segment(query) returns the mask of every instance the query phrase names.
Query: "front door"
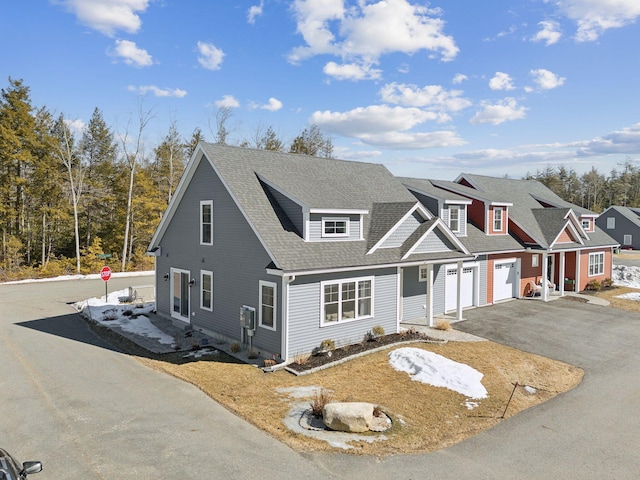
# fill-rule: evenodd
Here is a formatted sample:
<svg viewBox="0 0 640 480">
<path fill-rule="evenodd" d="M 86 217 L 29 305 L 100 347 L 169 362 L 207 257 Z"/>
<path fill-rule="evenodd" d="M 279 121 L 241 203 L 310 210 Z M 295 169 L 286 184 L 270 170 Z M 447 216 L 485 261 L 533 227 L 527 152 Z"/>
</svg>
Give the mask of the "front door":
<svg viewBox="0 0 640 480">
<path fill-rule="evenodd" d="M 172 301 L 171 317 L 190 323 L 189 313 L 190 297 L 189 285 L 190 279 L 190 272 L 185 270 L 175 269 L 172 268 L 171 283 Z"/>
</svg>

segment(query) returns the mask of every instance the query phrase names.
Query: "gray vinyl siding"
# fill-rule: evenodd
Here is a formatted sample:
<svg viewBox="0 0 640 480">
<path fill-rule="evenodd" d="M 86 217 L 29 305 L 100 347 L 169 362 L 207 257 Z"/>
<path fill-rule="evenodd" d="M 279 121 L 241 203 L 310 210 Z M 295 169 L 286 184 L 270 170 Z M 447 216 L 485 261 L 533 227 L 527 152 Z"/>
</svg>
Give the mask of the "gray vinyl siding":
<svg viewBox="0 0 640 480">
<path fill-rule="evenodd" d="M 366 333 L 376 326 L 382 326 L 387 334 L 397 332 L 397 277 L 396 268 L 390 269 L 355 271 L 331 275 L 318 275 L 299 277 L 289 286 L 289 356 L 293 358 L 297 354 L 308 353 L 320 345 L 323 340 L 330 339 L 338 346 L 355 343 L 362 341 Z M 325 281 L 362 278 L 363 277 L 374 277 L 373 288 L 373 318 L 343 322 L 321 327 L 321 305 L 322 299 L 321 282 Z"/>
<path fill-rule="evenodd" d="M 321 214 L 310 214 L 309 219 L 309 236 L 308 241 L 320 242 L 329 241 L 327 242 L 360 240 L 361 236 L 361 232 L 360 215 Z M 349 233 L 348 237 L 322 237 L 322 218 L 333 219 L 349 219 Z"/>
<path fill-rule="evenodd" d="M 635 250 L 640 250 L 640 227 L 620 213 L 612 209 L 607 211 L 596 219 L 596 225 L 615 240 L 622 247 L 629 247 L 624 242 L 624 235 L 632 235 L 632 242 L 631 247 Z M 615 229 L 607 229 L 607 219 L 612 217 L 615 218 Z"/>
<path fill-rule="evenodd" d="M 281 278 L 267 275 L 266 268 L 271 259 L 207 161 L 201 161 L 165 233 L 159 242 L 161 246 L 161 256 L 156 258 L 157 300 L 156 308 L 160 315 L 171 317 L 171 303 L 170 280 L 165 281 L 163 277 L 170 272 L 170 268 L 177 268 L 189 271 L 196 284 L 190 288 L 190 320 L 194 329 L 201 328 L 232 341 L 240 341 L 242 331 L 239 321 L 239 314 L 242 304 L 256 308 L 256 323 L 259 315 L 259 280 L 275 282 L 278 286 L 276 298 L 276 332 L 258 326 L 253 339 L 253 347 L 264 352 L 281 353 Z M 204 246 L 199 244 L 199 206 L 201 200 L 213 200 L 213 246 Z M 200 270 L 213 271 L 213 312 L 200 308 Z"/>
<path fill-rule="evenodd" d="M 452 205 L 458 207 L 459 213 L 459 232 L 454 232 L 458 236 L 466 236 L 467 210 L 465 205 L 455 205 L 445 204 L 442 210 L 441 218 L 448 227 L 449 225 L 449 219 L 450 209 Z"/>
<path fill-rule="evenodd" d="M 434 284 L 433 288 L 434 292 L 433 299 L 433 314 L 438 315 L 443 314 L 445 310 L 445 289 L 446 269 L 444 265 L 435 265 L 434 268 Z"/>
<path fill-rule="evenodd" d="M 478 305 L 483 306 L 487 304 L 487 269 L 488 263 L 486 255 L 480 255 L 476 260 L 479 264 L 479 273 L 480 277 L 479 282 L 479 294 Z"/>
<path fill-rule="evenodd" d="M 383 243 L 380 248 L 394 248 L 402 246 L 404 242 L 418 227 L 424 221 L 417 213 L 413 213 L 400 225 L 396 229 Z"/>
<path fill-rule="evenodd" d="M 267 187 L 270 192 L 296 228 L 300 233 L 304 232 L 304 218 L 302 208 L 300 205 L 278 191 L 271 187 Z"/>
<path fill-rule="evenodd" d="M 420 203 L 430 211 L 434 216 L 440 216 L 439 208 L 438 204 L 439 204 L 438 200 L 428 196 L 424 195 L 412 190 L 410 190 L 413 195 L 417 198 Z"/>
<path fill-rule="evenodd" d="M 423 318 L 425 318 L 427 314 L 426 310 L 428 282 L 419 282 L 419 266 L 408 267 L 403 268 L 402 297 L 402 322 Z"/>
<path fill-rule="evenodd" d="M 419 253 L 451 251 L 456 249 L 444 235 L 443 233 L 436 228 L 419 244 L 413 252 L 415 254 Z"/>
</svg>

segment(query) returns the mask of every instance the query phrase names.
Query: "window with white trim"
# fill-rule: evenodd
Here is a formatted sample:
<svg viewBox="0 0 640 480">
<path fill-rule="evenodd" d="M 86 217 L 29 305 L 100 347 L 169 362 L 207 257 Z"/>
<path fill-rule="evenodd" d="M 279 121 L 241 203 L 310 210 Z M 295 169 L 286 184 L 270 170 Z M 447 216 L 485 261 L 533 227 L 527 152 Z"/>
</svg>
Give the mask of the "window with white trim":
<svg viewBox="0 0 640 480">
<path fill-rule="evenodd" d="M 540 255 L 538 254 L 533 254 L 532 257 L 532 261 L 531 266 L 534 267 L 538 267 L 539 265 L 539 259 Z"/>
<path fill-rule="evenodd" d="M 275 318 L 276 320 L 276 304 L 277 286 L 274 282 L 259 281 L 260 289 L 260 301 L 259 326 L 274 330 L 276 329 Z"/>
<path fill-rule="evenodd" d="M 201 300 L 200 305 L 203 310 L 213 311 L 213 272 L 201 270 L 201 279 L 200 283 L 201 287 Z"/>
<path fill-rule="evenodd" d="M 212 199 L 207 201 L 200 201 L 200 245 L 213 245 L 213 203 Z"/>
<path fill-rule="evenodd" d="M 632 235 L 630 234 L 624 234 L 623 239 L 623 244 L 624 246 L 628 246 L 632 245 Z"/>
<path fill-rule="evenodd" d="M 424 282 L 428 280 L 428 266 L 424 265 L 420 266 L 419 267 L 419 282 Z"/>
<path fill-rule="evenodd" d="M 582 222 L 582 228 L 587 231 L 590 230 L 591 226 L 591 221 L 588 219 L 583 219 Z"/>
<path fill-rule="evenodd" d="M 449 206 L 449 227 L 452 232 L 459 233 L 460 229 L 460 225 L 459 221 L 460 217 L 460 206 Z"/>
<path fill-rule="evenodd" d="M 607 229 L 615 229 L 615 217 L 607 217 Z"/>
<path fill-rule="evenodd" d="M 501 208 L 494 208 L 493 211 L 493 230 L 496 231 L 501 232 L 503 229 L 503 209 Z"/>
<path fill-rule="evenodd" d="M 347 321 L 371 317 L 373 314 L 373 277 L 368 278 L 344 280 L 338 281 L 322 282 L 321 286 L 323 298 L 322 301 L 321 325 L 327 325 Z"/>
<path fill-rule="evenodd" d="M 589 253 L 589 266 L 588 275 L 593 276 L 602 275 L 604 272 L 604 252 L 598 252 L 594 253 Z"/>
<path fill-rule="evenodd" d="M 322 237 L 348 237 L 349 233 L 349 218 L 336 218 L 322 217 Z"/>
</svg>

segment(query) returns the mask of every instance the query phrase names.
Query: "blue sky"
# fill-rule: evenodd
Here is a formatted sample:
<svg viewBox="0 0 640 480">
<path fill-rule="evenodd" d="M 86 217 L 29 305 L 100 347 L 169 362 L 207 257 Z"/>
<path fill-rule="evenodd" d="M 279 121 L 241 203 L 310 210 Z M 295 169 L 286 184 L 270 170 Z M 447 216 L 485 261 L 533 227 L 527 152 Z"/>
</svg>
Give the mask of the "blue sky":
<svg viewBox="0 0 640 480">
<path fill-rule="evenodd" d="M 230 144 L 251 139 L 257 130 L 271 126 L 287 144 L 309 124 L 317 124 L 334 142 L 334 157 L 383 163 L 396 175 L 452 179 L 461 172 L 516 177 L 550 166 L 564 165 L 583 173 L 594 167 L 606 175 L 628 157 L 640 167 L 640 37 L 638 0 L 518 0 L 514 1 L 318 0 L 179 1 L 174 0 L 5 0 L 0 18 L 0 87 L 8 88 L 8 78 L 21 79 L 31 90 L 32 104 L 63 114 L 81 129 L 97 106 L 115 131 L 123 131 L 130 119 L 137 120 L 140 102 L 154 117 L 144 133 L 149 153 L 174 121 L 184 137 L 200 126 L 207 140 L 214 140 L 216 110 L 224 106 L 232 110 Z"/>
</svg>

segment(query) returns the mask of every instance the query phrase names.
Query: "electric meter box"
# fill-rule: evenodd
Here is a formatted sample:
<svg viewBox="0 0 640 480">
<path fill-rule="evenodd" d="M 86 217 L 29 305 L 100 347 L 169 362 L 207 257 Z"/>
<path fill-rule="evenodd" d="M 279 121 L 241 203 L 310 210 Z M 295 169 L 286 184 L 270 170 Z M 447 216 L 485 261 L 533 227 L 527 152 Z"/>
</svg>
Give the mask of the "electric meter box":
<svg viewBox="0 0 640 480">
<path fill-rule="evenodd" d="M 245 328 L 249 330 L 255 330 L 255 309 L 251 307 L 243 306 L 240 310 L 240 321 L 241 327 Z"/>
</svg>

